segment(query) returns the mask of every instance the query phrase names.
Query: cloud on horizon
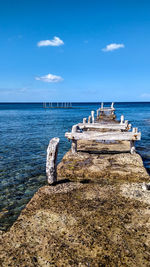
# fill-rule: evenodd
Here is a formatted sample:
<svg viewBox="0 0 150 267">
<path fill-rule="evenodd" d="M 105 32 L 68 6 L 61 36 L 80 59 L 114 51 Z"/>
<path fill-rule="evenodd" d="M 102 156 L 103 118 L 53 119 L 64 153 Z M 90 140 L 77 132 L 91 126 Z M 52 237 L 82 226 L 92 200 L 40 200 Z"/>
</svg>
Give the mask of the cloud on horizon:
<svg viewBox="0 0 150 267">
<path fill-rule="evenodd" d="M 43 40 L 38 42 L 37 45 L 38 47 L 47 46 L 55 46 L 55 47 L 63 45 L 64 43 L 60 38 L 55 36 L 52 40 Z"/>
<path fill-rule="evenodd" d="M 113 43 L 106 46 L 106 47 L 102 49 L 103 52 L 107 52 L 115 50 L 122 48 L 126 47 L 125 46 L 124 44 L 119 44 Z"/>
<path fill-rule="evenodd" d="M 52 83 L 56 83 L 61 81 L 64 79 L 60 76 L 59 76 L 51 74 L 47 74 L 47 75 L 39 77 L 35 77 L 35 80 L 38 80 L 44 82 Z"/>
<path fill-rule="evenodd" d="M 141 96 L 141 98 L 150 98 L 150 93 L 143 93 Z"/>
</svg>

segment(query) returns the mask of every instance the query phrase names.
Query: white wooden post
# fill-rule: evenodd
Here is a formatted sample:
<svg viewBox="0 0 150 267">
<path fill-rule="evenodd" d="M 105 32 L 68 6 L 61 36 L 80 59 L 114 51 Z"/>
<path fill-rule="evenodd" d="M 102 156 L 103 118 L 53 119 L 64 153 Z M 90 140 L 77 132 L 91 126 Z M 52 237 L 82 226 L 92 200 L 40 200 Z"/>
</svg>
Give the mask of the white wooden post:
<svg viewBox="0 0 150 267">
<path fill-rule="evenodd" d="M 97 119 L 99 116 L 99 109 L 97 109 Z"/>
<path fill-rule="evenodd" d="M 46 173 L 49 185 L 50 184 L 52 184 L 57 181 L 57 168 L 56 164 L 57 160 L 58 147 L 59 143 L 59 138 L 54 138 L 50 140 L 47 150 L 46 168 Z"/>
<path fill-rule="evenodd" d="M 132 131 L 133 133 L 137 133 L 138 132 L 138 128 L 133 128 Z"/>
<path fill-rule="evenodd" d="M 134 154 L 136 150 L 135 149 L 135 141 L 131 140 L 133 141 L 130 141 L 130 150 L 131 154 Z M 137 133 L 138 132 L 138 128 L 133 128 L 132 131 L 133 133 Z"/>
<path fill-rule="evenodd" d="M 121 119 L 120 124 L 123 124 L 124 122 L 124 115 L 121 115 Z"/>
<path fill-rule="evenodd" d="M 88 119 L 88 123 L 91 123 L 91 116 L 89 116 Z"/>
<path fill-rule="evenodd" d="M 77 152 L 77 140 L 73 139 L 72 138 L 72 143 L 71 150 L 73 154 Z"/>
<path fill-rule="evenodd" d="M 102 101 L 101 106 L 100 114 L 103 115 L 104 114 L 104 110 L 103 109 L 104 105 Z"/>
<path fill-rule="evenodd" d="M 112 102 L 111 107 L 113 110 L 114 106 L 114 102 Z"/>
<path fill-rule="evenodd" d="M 130 153 L 133 154 L 135 153 L 135 143 L 132 139 L 130 142 Z"/>
<path fill-rule="evenodd" d="M 72 141 L 71 150 L 73 154 L 77 152 L 77 140 L 72 139 Z M 72 133 L 78 132 L 77 131 L 77 129 L 78 125 L 73 125 L 72 129 Z"/>
<path fill-rule="evenodd" d="M 95 120 L 94 117 L 94 111 L 91 111 L 92 122 L 93 124 Z"/>
<path fill-rule="evenodd" d="M 128 124 L 128 129 L 130 130 L 132 126 L 131 124 Z"/>
<path fill-rule="evenodd" d="M 83 124 L 86 124 L 87 120 L 87 118 L 83 118 Z"/>
<path fill-rule="evenodd" d="M 72 133 L 73 133 L 77 132 L 77 128 L 78 126 L 77 125 L 73 125 L 72 128 Z"/>
</svg>

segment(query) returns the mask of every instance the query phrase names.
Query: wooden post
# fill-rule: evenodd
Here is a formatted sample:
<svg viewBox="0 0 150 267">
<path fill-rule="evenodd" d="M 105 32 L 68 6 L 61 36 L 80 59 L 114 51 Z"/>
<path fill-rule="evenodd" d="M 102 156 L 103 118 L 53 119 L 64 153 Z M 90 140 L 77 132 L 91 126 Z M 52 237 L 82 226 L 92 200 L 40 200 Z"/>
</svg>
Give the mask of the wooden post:
<svg viewBox="0 0 150 267">
<path fill-rule="evenodd" d="M 91 116 L 89 116 L 88 119 L 88 123 L 91 123 Z"/>
<path fill-rule="evenodd" d="M 72 138 L 72 143 L 71 150 L 73 154 L 77 152 L 77 140 L 73 139 Z"/>
<path fill-rule="evenodd" d="M 101 103 L 101 107 L 100 114 L 103 115 L 104 113 L 104 109 L 103 111 L 104 106 L 103 102 Z"/>
<path fill-rule="evenodd" d="M 99 116 L 99 109 L 97 109 L 97 119 Z"/>
<path fill-rule="evenodd" d="M 111 107 L 113 110 L 114 106 L 114 102 L 112 102 Z"/>
<path fill-rule="evenodd" d="M 137 133 L 138 132 L 138 128 L 133 128 L 132 131 L 133 133 Z"/>
<path fill-rule="evenodd" d="M 57 138 L 54 138 L 50 140 L 47 150 L 46 168 L 46 172 L 48 183 L 48 184 L 52 184 L 57 181 L 57 165 L 56 167 L 57 157 L 59 141 L 61 139 Z"/>
<path fill-rule="evenodd" d="M 72 141 L 71 150 L 73 154 L 77 152 L 77 140 L 72 139 Z M 73 125 L 72 129 L 72 133 L 78 132 L 77 131 L 78 125 Z"/>
<path fill-rule="evenodd" d="M 135 153 L 135 143 L 132 139 L 130 142 L 130 153 L 133 154 Z"/>
<path fill-rule="evenodd" d="M 135 142 L 134 141 L 130 141 L 130 150 L 131 154 L 134 154 L 135 152 Z M 133 128 L 132 131 L 133 133 L 137 133 L 138 132 L 138 128 Z"/>
<path fill-rule="evenodd" d="M 83 118 L 83 124 L 86 124 L 87 120 L 87 118 Z"/>
<path fill-rule="evenodd" d="M 128 124 L 128 129 L 130 130 L 132 126 L 131 124 Z"/>
<path fill-rule="evenodd" d="M 124 115 L 121 115 L 121 119 L 120 124 L 123 124 L 124 122 Z"/>
<path fill-rule="evenodd" d="M 72 128 L 72 133 L 78 132 L 77 131 L 77 129 L 78 125 L 73 125 Z"/>
<path fill-rule="evenodd" d="M 92 122 L 93 124 L 95 120 L 94 117 L 94 111 L 91 111 Z"/>
</svg>

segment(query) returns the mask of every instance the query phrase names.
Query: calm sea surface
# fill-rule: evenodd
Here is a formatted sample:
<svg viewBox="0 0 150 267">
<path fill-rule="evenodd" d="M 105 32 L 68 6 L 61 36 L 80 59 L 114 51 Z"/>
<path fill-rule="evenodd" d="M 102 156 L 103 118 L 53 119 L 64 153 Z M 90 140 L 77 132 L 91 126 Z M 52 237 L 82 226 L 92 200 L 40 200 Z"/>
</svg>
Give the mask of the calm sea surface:
<svg viewBox="0 0 150 267">
<path fill-rule="evenodd" d="M 59 137 L 60 139 L 58 162 L 62 159 L 63 156 L 70 147 L 70 144 L 64 136 L 65 132 L 71 130 L 72 125 L 82 121 L 83 117 L 88 117 L 91 110 L 95 110 L 99 107 L 100 103 L 74 103 L 72 109 L 44 109 L 42 103 L 32 104 L 0 104 L 0 230 L 6 230 L 15 221 L 21 210 L 31 198 L 38 188 L 46 184 L 45 168 L 46 154 L 46 150 L 50 139 L 54 137 Z M 136 143 L 137 151 L 141 154 L 146 168 L 150 171 L 150 102 L 148 103 L 116 103 L 115 105 L 117 118 L 119 119 L 121 114 L 125 115 L 125 119 L 132 123 L 133 126 L 138 127 L 142 134 L 142 140 Z"/>
</svg>

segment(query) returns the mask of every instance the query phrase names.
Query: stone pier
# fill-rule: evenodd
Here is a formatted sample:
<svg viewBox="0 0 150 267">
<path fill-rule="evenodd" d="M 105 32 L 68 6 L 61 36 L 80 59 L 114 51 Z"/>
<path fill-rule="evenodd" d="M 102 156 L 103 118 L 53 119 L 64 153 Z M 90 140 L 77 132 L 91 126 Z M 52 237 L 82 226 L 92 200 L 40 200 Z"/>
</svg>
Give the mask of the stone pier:
<svg viewBox="0 0 150 267">
<path fill-rule="evenodd" d="M 143 189 L 142 184 L 148 182 L 150 178 L 143 164 L 141 157 L 136 153 L 132 155 L 129 153 L 130 145 L 128 141 L 108 143 L 101 143 L 86 141 L 78 141 L 78 153 L 67 152 L 58 166 L 57 171 L 57 183 L 54 187 L 48 185 L 41 188 L 37 192 L 20 215 L 9 231 L 0 235 L 0 266 L 71 266 L 88 266 L 92 267 L 97 266 L 149 266 L 150 260 L 150 192 Z"/>
</svg>

